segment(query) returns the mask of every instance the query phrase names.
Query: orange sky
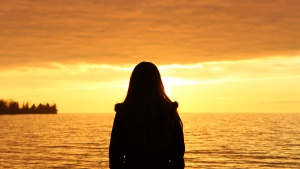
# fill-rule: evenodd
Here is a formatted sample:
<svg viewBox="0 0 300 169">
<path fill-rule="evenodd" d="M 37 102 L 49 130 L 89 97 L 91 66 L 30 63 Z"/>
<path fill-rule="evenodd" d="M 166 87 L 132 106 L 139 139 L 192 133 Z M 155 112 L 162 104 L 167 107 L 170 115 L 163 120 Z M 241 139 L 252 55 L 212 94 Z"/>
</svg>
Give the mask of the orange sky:
<svg viewBox="0 0 300 169">
<path fill-rule="evenodd" d="M 114 103 L 124 100 L 130 74 L 134 65 L 142 61 L 151 61 L 158 65 L 165 82 L 166 87 L 172 100 L 177 100 L 180 105 L 179 112 L 300 112 L 300 53 L 300 1 L 273 0 L 249 1 L 236 0 L 232 1 L 211 0 L 207 1 L 194 1 L 172 0 L 156 1 L 144 0 L 140 1 L 132 0 L 74 0 L 70 1 L 50 0 L 11 0 L 1 2 L 0 9 L 0 98 L 33 103 L 45 102 L 57 103 L 59 113 L 78 112 L 113 112 Z"/>
</svg>

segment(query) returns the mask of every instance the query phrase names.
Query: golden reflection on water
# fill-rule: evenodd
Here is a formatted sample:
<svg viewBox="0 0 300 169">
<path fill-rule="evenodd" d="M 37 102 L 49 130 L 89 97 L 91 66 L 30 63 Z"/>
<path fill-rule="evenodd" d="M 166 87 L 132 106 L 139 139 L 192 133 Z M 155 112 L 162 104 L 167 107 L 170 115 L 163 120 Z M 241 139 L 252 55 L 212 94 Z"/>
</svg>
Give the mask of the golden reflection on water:
<svg viewBox="0 0 300 169">
<path fill-rule="evenodd" d="M 181 114 L 184 126 L 186 149 L 185 160 L 187 169 L 192 168 L 282 168 L 300 168 L 300 114 Z M 108 168 L 108 150 L 110 135 L 114 114 L 59 114 L 57 115 L 24 115 L 0 116 L 0 168 L 104 168 Z"/>
<path fill-rule="evenodd" d="M 195 168 L 280 168 L 300 168 L 300 122 L 300 114 L 200 114 L 189 114 L 182 116 L 185 126 L 186 146 L 187 150 L 186 155 L 186 165 Z"/>
</svg>

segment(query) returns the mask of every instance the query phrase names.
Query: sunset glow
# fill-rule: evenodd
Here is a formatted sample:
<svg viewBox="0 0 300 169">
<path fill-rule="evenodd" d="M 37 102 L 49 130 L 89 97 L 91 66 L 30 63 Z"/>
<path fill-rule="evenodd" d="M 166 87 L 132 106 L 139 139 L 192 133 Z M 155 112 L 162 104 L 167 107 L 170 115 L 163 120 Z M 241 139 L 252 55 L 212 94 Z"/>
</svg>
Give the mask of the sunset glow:
<svg viewBox="0 0 300 169">
<path fill-rule="evenodd" d="M 0 39 L 2 43 L 0 47 L 0 99 L 13 99 L 20 102 L 41 103 L 56 103 L 59 113 L 112 113 L 115 103 L 123 101 L 126 95 L 130 75 L 135 65 L 142 61 L 149 61 L 155 63 L 160 70 L 166 91 L 172 100 L 179 102 L 179 112 L 300 112 L 300 13 L 298 7 L 300 3 L 296 1 L 267 1 L 263 0 L 255 3 L 251 1 L 239 1 L 231 2 L 214 0 L 209 2 L 195 1 L 129 1 L 88 1 L 76 0 L 71 3 L 59 1 L 29 1 L 10 0 L 2 2 L 0 8 Z"/>
</svg>

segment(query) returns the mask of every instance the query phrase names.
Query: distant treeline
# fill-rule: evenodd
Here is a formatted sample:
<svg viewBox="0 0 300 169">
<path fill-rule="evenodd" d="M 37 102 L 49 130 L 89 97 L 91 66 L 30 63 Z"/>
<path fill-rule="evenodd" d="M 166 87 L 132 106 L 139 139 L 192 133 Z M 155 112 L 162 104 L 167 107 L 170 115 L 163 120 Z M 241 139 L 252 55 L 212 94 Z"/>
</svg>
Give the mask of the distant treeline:
<svg viewBox="0 0 300 169">
<path fill-rule="evenodd" d="M 57 114 L 57 111 L 56 104 L 51 105 L 47 104 L 49 103 L 43 104 L 40 103 L 37 107 L 34 103 L 30 107 L 29 103 L 22 103 L 24 104 L 20 107 L 19 103 L 16 101 L 10 100 L 12 101 L 6 101 L 2 99 L 0 99 L 0 114 Z"/>
</svg>

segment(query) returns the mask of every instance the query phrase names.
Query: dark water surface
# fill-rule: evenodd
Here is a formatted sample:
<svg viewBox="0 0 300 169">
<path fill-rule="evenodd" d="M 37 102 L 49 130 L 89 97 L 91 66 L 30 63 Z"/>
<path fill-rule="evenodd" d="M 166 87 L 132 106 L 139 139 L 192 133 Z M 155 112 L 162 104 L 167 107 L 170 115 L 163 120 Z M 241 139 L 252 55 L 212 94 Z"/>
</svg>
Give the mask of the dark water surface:
<svg viewBox="0 0 300 169">
<path fill-rule="evenodd" d="M 186 148 L 185 160 L 187 169 L 197 168 L 225 168 L 229 169 L 234 168 L 278 168 L 282 169 L 289 168 L 300 168 L 300 114 L 216 114 L 186 114 L 182 113 L 181 115 L 184 125 Z M 7 168 L 11 169 L 16 168 L 72 168 L 76 169 L 91 168 L 108 168 L 108 150 L 110 135 L 114 114 L 59 114 L 55 115 L 0 115 L 0 168 Z"/>
</svg>

